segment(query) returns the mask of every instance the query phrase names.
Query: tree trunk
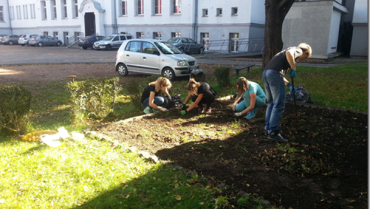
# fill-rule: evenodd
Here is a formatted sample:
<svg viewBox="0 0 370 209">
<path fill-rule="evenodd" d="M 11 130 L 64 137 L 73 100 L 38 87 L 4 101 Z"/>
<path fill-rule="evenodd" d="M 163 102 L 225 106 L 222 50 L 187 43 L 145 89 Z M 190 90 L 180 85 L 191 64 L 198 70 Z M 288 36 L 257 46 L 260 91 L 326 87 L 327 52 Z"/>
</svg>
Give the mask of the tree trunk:
<svg viewBox="0 0 370 209">
<path fill-rule="evenodd" d="M 264 49 L 262 61 L 262 67 L 263 69 L 274 55 L 282 50 L 283 45 L 282 36 L 282 27 L 284 19 L 289 10 L 294 2 L 294 0 L 265 0 L 265 20 L 264 43 Z"/>
</svg>

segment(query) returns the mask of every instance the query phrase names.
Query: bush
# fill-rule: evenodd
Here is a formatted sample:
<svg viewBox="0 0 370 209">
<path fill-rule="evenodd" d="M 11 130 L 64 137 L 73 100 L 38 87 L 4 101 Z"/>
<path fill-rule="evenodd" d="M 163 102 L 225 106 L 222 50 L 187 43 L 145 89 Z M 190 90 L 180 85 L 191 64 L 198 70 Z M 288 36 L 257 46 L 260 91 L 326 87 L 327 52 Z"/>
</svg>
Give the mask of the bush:
<svg viewBox="0 0 370 209">
<path fill-rule="evenodd" d="M 219 86 L 224 87 L 230 85 L 230 68 L 226 67 L 218 67 L 220 68 L 216 68 L 214 73 L 215 75 Z"/>
<path fill-rule="evenodd" d="M 106 117 L 109 113 L 113 112 L 118 92 L 122 89 L 119 85 L 119 79 L 119 77 L 108 79 L 107 78 L 99 79 L 88 79 L 84 81 L 74 82 L 67 84 L 67 89 L 71 94 L 71 100 L 74 106 L 72 107 L 75 118 L 80 120 L 84 118 L 98 119 L 102 119 Z"/>
<path fill-rule="evenodd" d="M 147 87 L 149 83 L 157 80 L 160 76 L 158 75 L 154 75 L 141 79 L 136 79 L 127 81 L 123 86 L 126 94 L 130 95 L 131 102 L 135 108 L 141 108 L 142 106 L 140 101 L 141 99 L 142 94 L 145 88 L 146 87 Z"/>
<path fill-rule="evenodd" d="M 24 87 L 20 85 L 16 85 L 14 86 L 6 86 L 0 87 L 0 133 L 6 134 L 13 133 L 22 133 L 26 132 L 26 115 L 30 109 L 31 100 L 32 96 L 31 92 Z"/>
</svg>

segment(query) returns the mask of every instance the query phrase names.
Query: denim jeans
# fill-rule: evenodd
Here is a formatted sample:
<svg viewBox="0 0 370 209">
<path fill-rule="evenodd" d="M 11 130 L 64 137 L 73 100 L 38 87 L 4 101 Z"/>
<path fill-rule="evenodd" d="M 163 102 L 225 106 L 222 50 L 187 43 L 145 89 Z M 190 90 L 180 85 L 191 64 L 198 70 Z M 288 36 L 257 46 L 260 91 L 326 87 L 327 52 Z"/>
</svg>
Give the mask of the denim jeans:
<svg viewBox="0 0 370 209">
<path fill-rule="evenodd" d="M 279 121 L 283 112 L 285 108 L 285 85 L 283 77 L 281 73 L 274 70 L 263 70 L 263 80 L 267 102 L 268 105 L 266 111 L 265 126 L 265 130 L 268 130 L 269 133 L 274 132 L 279 130 Z"/>
<path fill-rule="evenodd" d="M 244 110 L 248 107 L 250 106 L 250 96 L 246 96 L 244 97 L 243 95 L 243 101 L 239 103 L 236 107 L 236 112 L 240 112 Z M 258 110 L 257 109 L 264 106 L 265 104 L 265 102 L 266 98 L 262 98 L 257 96 L 256 97 L 255 107 L 254 110 Z"/>
<path fill-rule="evenodd" d="M 154 99 L 153 103 L 157 105 L 157 106 L 166 107 L 167 107 L 168 103 L 168 99 L 165 97 L 159 96 L 155 96 Z M 146 98 L 142 103 L 143 107 L 145 108 L 149 106 L 149 98 Z"/>
</svg>

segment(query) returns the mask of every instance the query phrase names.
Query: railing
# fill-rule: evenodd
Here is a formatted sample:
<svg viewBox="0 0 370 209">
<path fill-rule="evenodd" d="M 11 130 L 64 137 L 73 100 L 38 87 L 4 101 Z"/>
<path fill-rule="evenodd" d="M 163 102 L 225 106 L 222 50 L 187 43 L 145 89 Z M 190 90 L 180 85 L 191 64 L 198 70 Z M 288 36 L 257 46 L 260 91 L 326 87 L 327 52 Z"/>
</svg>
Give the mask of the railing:
<svg viewBox="0 0 370 209">
<path fill-rule="evenodd" d="M 67 47 L 65 48 L 69 48 L 74 45 L 78 42 L 80 37 L 84 37 L 84 35 L 85 34 L 81 33 L 77 36 L 73 35 L 74 36 L 69 36 L 68 39 Z"/>
</svg>

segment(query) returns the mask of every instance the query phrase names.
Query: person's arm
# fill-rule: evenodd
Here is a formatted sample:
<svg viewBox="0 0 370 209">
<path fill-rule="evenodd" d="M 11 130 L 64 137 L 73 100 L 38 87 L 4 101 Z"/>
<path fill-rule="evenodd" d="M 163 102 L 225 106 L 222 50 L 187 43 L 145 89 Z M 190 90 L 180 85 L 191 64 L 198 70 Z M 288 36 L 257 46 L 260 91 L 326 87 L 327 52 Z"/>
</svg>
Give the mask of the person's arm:
<svg viewBox="0 0 370 209">
<path fill-rule="evenodd" d="M 288 85 L 289 81 L 284 77 L 283 77 L 285 85 Z"/>
<path fill-rule="evenodd" d="M 168 92 L 167 88 L 166 87 L 165 93 L 169 99 L 170 101 L 171 99 L 171 97 L 169 93 Z"/>
<path fill-rule="evenodd" d="M 250 106 L 248 107 L 244 110 L 239 113 L 243 114 L 247 113 L 255 108 L 256 98 L 256 93 L 252 93 L 248 96 L 250 96 Z"/>
<path fill-rule="evenodd" d="M 149 102 L 149 106 L 156 109 L 160 110 L 160 107 L 153 103 L 155 95 L 155 92 L 154 91 L 150 91 Z"/>
<path fill-rule="evenodd" d="M 296 70 L 295 60 L 294 57 L 295 49 L 289 49 L 291 50 L 287 50 L 286 53 L 286 58 L 288 62 L 289 63 L 292 70 Z"/>
<path fill-rule="evenodd" d="M 201 100 L 202 99 L 204 94 L 199 94 L 195 102 L 186 109 L 186 111 L 190 111 L 191 110 L 198 105 Z"/>
<path fill-rule="evenodd" d="M 235 99 L 234 103 L 232 104 L 236 106 L 238 103 L 238 102 L 242 96 L 242 94 L 238 94 L 236 98 Z"/>
</svg>

